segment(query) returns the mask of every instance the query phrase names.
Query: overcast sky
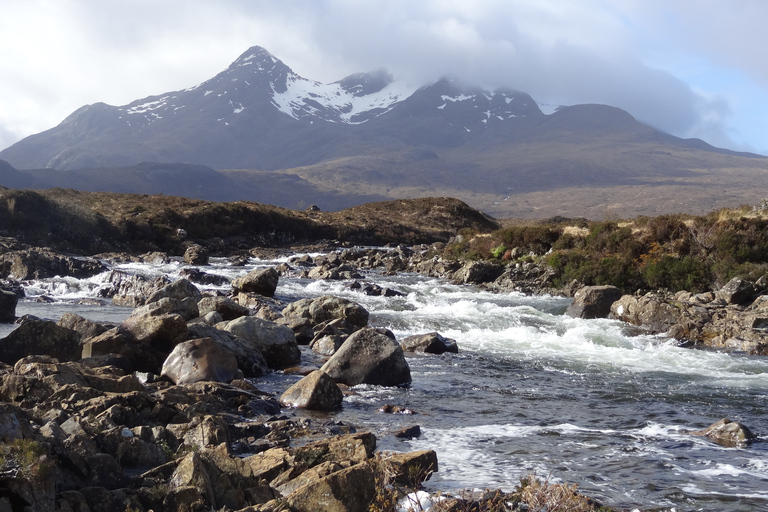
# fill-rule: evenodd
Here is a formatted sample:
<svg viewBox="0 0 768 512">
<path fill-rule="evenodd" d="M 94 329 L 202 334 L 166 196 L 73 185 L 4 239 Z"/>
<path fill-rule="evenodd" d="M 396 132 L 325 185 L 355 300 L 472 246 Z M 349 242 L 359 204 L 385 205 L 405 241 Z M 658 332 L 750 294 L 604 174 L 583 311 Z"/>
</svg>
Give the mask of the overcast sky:
<svg viewBox="0 0 768 512">
<path fill-rule="evenodd" d="M 540 104 L 604 103 L 626 109 L 639 120 L 677 136 L 702 138 L 713 145 L 768 154 L 768 28 L 768 0 L 215 0 L 0 0 L 0 150 L 28 135 L 53 127 L 82 105 L 100 102 L 119 106 L 147 96 L 192 87 L 217 74 L 251 46 L 261 45 L 303 77 L 330 83 L 349 74 L 384 67 L 399 78 L 419 85 L 446 75 L 487 87 L 507 86 L 529 93 Z"/>
</svg>

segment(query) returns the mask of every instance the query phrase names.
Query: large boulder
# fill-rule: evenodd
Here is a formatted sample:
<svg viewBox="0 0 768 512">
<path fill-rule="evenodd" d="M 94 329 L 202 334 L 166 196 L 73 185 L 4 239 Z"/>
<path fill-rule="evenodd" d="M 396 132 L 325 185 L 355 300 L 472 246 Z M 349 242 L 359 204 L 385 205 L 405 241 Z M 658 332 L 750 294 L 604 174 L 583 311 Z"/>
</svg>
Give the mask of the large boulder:
<svg viewBox="0 0 768 512">
<path fill-rule="evenodd" d="M 276 269 L 272 268 L 254 270 L 243 276 L 239 277 L 233 281 L 232 286 L 237 292 L 254 293 L 269 297 L 273 297 L 279 281 L 279 275 Z"/>
<path fill-rule="evenodd" d="M 13 323 L 16 318 L 16 308 L 18 301 L 18 296 L 13 292 L 8 290 L 0 289 L 0 323 Z"/>
<path fill-rule="evenodd" d="M 302 299 L 288 305 L 283 311 L 283 315 L 286 319 L 297 318 L 308 319 L 313 326 L 329 320 L 338 319 L 345 319 L 357 329 L 367 326 L 369 317 L 368 311 L 360 305 L 346 299 L 327 295 L 311 299 Z"/>
<path fill-rule="evenodd" d="M 341 404 L 343 400 L 343 396 L 342 392 L 334 380 L 322 371 L 318 370 L 311 373 L 286 390 L 279 399 L 284 406 L 318 410 L 330 410 L 338 408 Z"/>
<path fill-rule="evenodd" d="M 82 346 L 82 358 L 91 358 L 105 356 L 112 354 L 121 355 L 128 359 L 133 369 L 137 371 L 156 373 L 160 372 L 162 363 L 168 352 L 158 350 L 146 343 L 141 343 L 127 330 L 119 326 L 108 330 L 101 334 L 84 339 Z"/>
<path fill-rule="evenodd" d="M 280 369 L 285 368 L 300 362 L 301 356 L 293 331 L 288 327 L 255 317 L 245 316 L 231 321 L 218 324 L 216 327 L 231 333 L 238 337 L 255 345 L 264 356 L 270 368 Z"/>
<path fill-rule="evenodd" d="M 320 369 L 326 373 L 337 382 L 353 386 L 359 384 L 367 384 L 389 386 L 408 385 L 411 381 L 410 369 L 405 359 L 403 349 L 394 339 L 372 328 L 363 328 L 350 336 L 336 352 Z"/>
<path fill-rule="evenodd" d="M 209 260 L 209 254 L 206 248 L 198 244 L 194 244 L 189 246 L 186 250 L 184 254 L 183 259 L 186 264 L 193 265 L 207 265 Z"/>
<path fill-rule="evenodd" d="M 229 285 L 230 281 L 227 277 L 220 275 L 208 273 L 196 268 L 187 267 L 180 270 L 180 276 L 190 281 L 204 285 L 219 286 Z"/>
<path fill-rule="evenodd" d="M 74 361 L 80 359 L 82 350 L 81 335 L 76 331 L 59 326 L 54 322 L 31 317 L 26 317 L 19 326 L 6 337 L 0 340 L 0 361 L 10 364 L 14 364 L 20 359 L 30 355 L 45 355 L 53 357 L 61 361 Z"/>
<path fill-rule="evenodd" d="M 256 345 L 241 338 L 229 332 L 221 330 L 206 324 L 197 323 L 188 326 L 188 333 L 190 339 L 199 338 L 213 338 L 217 343 L 233 353 L 237 361 L 238 366 L 242 371 L 245 377 L 252 378 L 259 377 L 268 373 L 269 369 L 264 356 Z"/>
<path fill-rule="evenodd" d="M 170 304 L 173 299 L 162 299 L 162 300 L 137 309 L 119 326 L 129 333 L 141 343 L 147 343 L 160 350 L 165 350 L 169 352 L 178 343 L 186 340 L 187 328 L 185 317 L 177 313 L 167 313 L 164 304 Z"/>
<path fill-rule="evenodd" d="M 177 384 L 187 384 L 202 381 L 212 381 L 228 383 L 242 375 L 238 368 L 237 361 L 232 352 L 220 345 L 211 338 L 202 338 L 179 343 L 173 350 L 163 364 L 161 374 Z"/>
<path fill-rule="evenodd" d="M 103 288 L 99 290 L 99 296 L 112 299 L 112 302 L 116 305 L 131 307 L 137 307 L 145 304 L 147 298 L 157 291 L 170 284 L 170 280 L 164 276 L 153 279 L 148 278 L 139 274 L 129 274 L 125 272 L 117 270 L 112 270 L 107 277 L 107 285 Z"/>
<path fill-rule="evenodd" d="M 453 280 L 465 284 L 478 284 L 491 282 L 498 278 L 505 271 L 505 266 L 494 262 L 484 261 L 473 261 L 467 263 L 461 268 L 453 274 Z"/>
<path fill-rule="evenodd" d="M 458 353 L 458 345 L 454 339 L 446 338 L 436 332 L 409 336 L 401 340 L 400 344 L 403 350 L 407 352 L 417 352 L 435 354 L 442 354 L 446 352 Z"/>
<path fill-rule="evenodd" d="M 716 292 L 716 298 L 724 301 L 728 304 L 740 305 L 749 304 L 758 295 L 759 291 L 756 286 L 752 283 L 737 277 L 732 279 L 724 286 Z"/>
<path fill-rule="evenodd" d="M 344 319 L 335 319 L 324 322 L 314 327 L 313 333 L 314 335 L 309 344 L 311 349 L 316 352 L 323 355 L 332 356 L 349 336 L 359 328 L 354 326 Z"/>
<path fill-rule="evenodd" d="M 599 318 L 605 318 L 609 316 L 612 304 L 621 298 L 622 294 L 621 290 L 613 286 L 587 286 L 578 290 L 575 295 L 573 303 L 569 306 L 566 312 L 567 315 L 576 318 L 590 319 Z"/>
<path fill-rule="evenodd" d="M 156 302 L 163 298 L 167 298 L 176 299 L 180 301 L 191 299 L 196 303 L 202 299 L 202 293 L 191 281 L 181 278 L 155 291 L 145 299 L 147 303 Z"/>
</svg>

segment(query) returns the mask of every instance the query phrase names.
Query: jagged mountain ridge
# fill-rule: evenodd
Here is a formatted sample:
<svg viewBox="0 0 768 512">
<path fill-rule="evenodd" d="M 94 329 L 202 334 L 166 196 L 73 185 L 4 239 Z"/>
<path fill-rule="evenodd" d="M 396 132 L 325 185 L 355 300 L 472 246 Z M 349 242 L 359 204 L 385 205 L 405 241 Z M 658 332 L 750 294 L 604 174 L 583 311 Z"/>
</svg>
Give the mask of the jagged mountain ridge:
<svg viewBox="0 0 768 512">
<path fill-rule="evenodd" d="M 63 170 L 83 168 L 133 165 L 144 161 L 193 163 L 219 168 L 247 168 L 271 170 L 314 164 L 329 158 L 359 154 L 361 146 L 371 146 L 371 139 L 378 139 L 374 146 L 380 147 L 411 142 L 402 138 L 409 132 L 402 123 L 423 111 L 425 97 L 434 98 L 438 93 L 440 105 L 435 105 L 443 126 L 429 128 L 441 135 L 441 142 L 463 140 L 460 131 L 505 118 L 541 113 L 528 95 L 506 91 L 474 91 L 469 94 L 446 80 L 418 89 L 397 82 L 385 71 L 355 74 L 329 85 L 303 78 L 262 48 L 253 47 L 215 77 L 193 88 L 146 98 L 118 107 L 99 103 L 78 109 L 55 128 L 27 138 L 0 153 L 0 157 L 19 169 L 52 168 Z M 365 124 L 401 106 L 407 113 L 367 130 L 357 130 L 349 126 Z M 393 140 L 382 145 L 381 139 L 388 137 Z"/>
<path fill-rule="evenodd" d="M 707 210 L 720 206 L 757 202 L 765 194 L 753 185 L 766 179 L 768 158 L 715 148 L 699 140 L 682 140 L 641 124 L 625 111 L 605 105 L 576 105 L 545 114 L 528 94 L 507 88 L 488 90 L 445 79 L 418 88 L 399 82 L 384 70 L 354 74 L 329 85 L 303 78 L 261 47 L 252 47 L 216 76 L 192 88 L 137 100 L 123 107 L 99 103 L 78 109 L 55 128 L 26 138 L 0 153 L 15 169 L 26 169 L 27 177 L 13 173 L 13 182 L 41 188 L 50 186 L 71 187 L 83 190 L 173 194 L 208 200 L 252 200 L 293 208 L 315 203 L 326 209 L 339 209 L 370 200 L 441 195 L 457 197 L 497 217 L 556 215 L 598 217 L 607 210 L 635 215 Z"/>
</svg>

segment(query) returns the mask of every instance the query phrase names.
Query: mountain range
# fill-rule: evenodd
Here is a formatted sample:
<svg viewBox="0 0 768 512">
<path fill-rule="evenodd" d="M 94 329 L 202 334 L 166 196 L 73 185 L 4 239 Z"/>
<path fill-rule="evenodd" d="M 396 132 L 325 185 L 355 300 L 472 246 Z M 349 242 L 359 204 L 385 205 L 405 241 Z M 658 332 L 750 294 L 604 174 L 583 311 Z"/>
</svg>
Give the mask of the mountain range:
<svg viewBox="0 0 768 512">
<path fill-rule="evenodd" d="M 510 88 L 488 89 L 446 79 L 418 87 L 396 80 L 385 70 L 354 74 L 330 85 L 303 78 L 263 48 L 253 46 L 219 74 L 196 87 L 137 100 L 123 107 L 99 103 L 82 107 L 52 129 L 28 137 L 0 152 L 0 185 L 16 188 L 62 187 L 83 190 L 175 195 L 218 201 L 247 200 L 298 209 L 314 204 L 330 211 L 374 200 L 442 195 L 457 197 L 495 217 L 628 216 L 683 212 L 700 213 L 720 207 L 758 203 L 765 195 L 768 158 L 716 148 L 696 139 L 680 139 L 639 123 L 625 111 L 605 105 L 580 105 L 542 109 L 530 95 Z"/>
</svg>

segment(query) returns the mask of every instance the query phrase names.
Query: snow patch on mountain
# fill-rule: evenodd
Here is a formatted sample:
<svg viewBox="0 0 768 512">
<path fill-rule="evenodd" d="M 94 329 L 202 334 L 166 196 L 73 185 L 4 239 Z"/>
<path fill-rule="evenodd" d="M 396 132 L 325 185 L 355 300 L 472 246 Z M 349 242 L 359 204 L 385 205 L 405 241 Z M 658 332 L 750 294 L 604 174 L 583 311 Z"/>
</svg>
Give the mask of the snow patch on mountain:
<svg viewBox="0 0 768 512">
<path fill-rule="evenodd" d="M 417 89 L 400 82 L 391 82 L 379 91 L 365 95 L 356 95 L 344 89 L 340 83 L 325 84 L 303 78 L 292 73 L 287 80 L 285 93 L 274 92 L 272 102 L 280 111 L 296 119 L 310 116 L 323 118 L 327 121 L 338 121 L 348 124 L 359 124 L 369 119 L 365 114 L 370 113 L 373 118 L 390 110 L 398 103 L 409 97 Z"/>
<path fill-rule="evenodd" d="M 562 107 L 562 105 L 548 104 L 543 104 L 543 103 L 538 105 L 543 114 L 548 115 L 550 115 L 554 113 Z"/>
<path fill-rule="evenodd" d="M 475 98 L 475 95 L 471 95 L 459 94 L 461 95 L 454 96 L 442 95 L 441 97 L 443 101 L 458 102 L 463 101 L 470 100 Z"/>
</svg>

